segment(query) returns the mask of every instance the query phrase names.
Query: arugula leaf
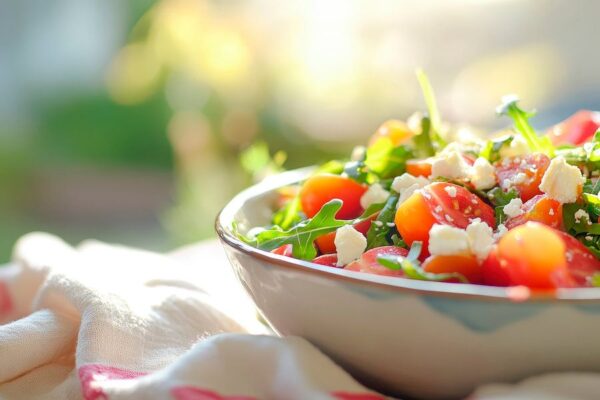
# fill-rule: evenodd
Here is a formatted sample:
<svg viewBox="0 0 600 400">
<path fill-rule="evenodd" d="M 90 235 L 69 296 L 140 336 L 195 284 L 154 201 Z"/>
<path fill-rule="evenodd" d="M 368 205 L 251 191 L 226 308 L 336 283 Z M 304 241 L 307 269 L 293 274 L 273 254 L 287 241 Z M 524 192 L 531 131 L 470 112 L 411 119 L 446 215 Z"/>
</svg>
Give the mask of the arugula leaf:
<svg viewBox="0 0 600 400">
<path fill-rule="evenodd" d="M 344 163 L 338 160 L 332 160 L 318 167 L 314 172 L 314 174 L 323 173 L 329 173 L 337 175 L 341 174 L 344 170 Z"/>
<path fill-rule="evenodd" d="M 402 270 L 408 278 L 417 280 L 436 281 L 446 281 L 452 279 L 456 279 L 463 283 L 469 283 L 467 279 L 461 273 L 431 273 L 424 271 L 419 262 L 418 258 L 422 250 L 422 242 L 416 240 L 412 245 L 407 256 L 406 257 L 386 255 L 382 255 L 377 258 L 377 261 L 382 265 L 393 270 Z"/>
<path fill-rule="evenodd" d="M 499 115 L 505 115 L 513 119 L 516 130 L 521 133 L 532 152 L 540 152 L 552 157 L 554 156 L 554 148 L 548 136 L 540 137 L 537 134 L 530 124 L 528 119 L 534 114 L 525 112 L 517 104 L 519 100 L 517 96 L 511 95 L 509 96 L 504 96 L 502 100 L 503 102 L 496 110 Z"/>
<path fill-rule="evenodd" d="M 367 183 L 369 180 L 369 173 L 366 167 L 364 160 L 360 161 L 351 161 L 347 162 L 344 166 L 344 173 L 350 178 L 360 183 Z"/>
<path fill-rule="evenodd" d="M 408 248 L 407 244 L 401 238 L 398 233 L 394 233 L 391 237 L 391 241 L 394 246 L 405 248 Z"/>
<path fill-rule="evenodd" d="M 393 223 L 396 210 L 396 205 L 400 196 L 396 194 L 391 194 L 375 221 L 371 225 L 367 233 L 367 249 L 389 245 L 391 239 L 388 238 L 390 232 L 395 231 L 395 227 L 388 225 Z"/>
<path fill-rule="evenodd" d="M 341 226 L 358 223 L 371 217 L 382 208 L 382 204 L 370 206 L 360 217 L 354 220 L 339 220 L 334 217 L 342 206 L 343 202 L 338 199 L 333 199 L 322 206 L 321 210 L 317 214 L 311 218 L 300 222 L 289 229 L 285 230 L 278 226 L 267 229 L 260 232 L 252 239 L 238 233 L 238 237 L 245 242 L 258 248 L 267 251 L 271 251 L 285 244 L 292 244 L 292 249 L 293 257 L 299 259 L 310 260 L 314 259 L 317 253 L 314 243 L 315 239 L 325 234 L 335 231 Z"/>
<path fill-rule="evenodd" d="M 600 179 L 593 180 L 589 179 L 587 179 L 583 187 L 583 193 L 598 195 L 600 192 Z"/>
<path fill-rule="evenodd" d="M 519 197 L 519 192 L 515 188 L 511 188 L 508 192 L 503 190 L 499 187 L 495 187 L 487 192 L 486 196 L 493 206 L 498 207 L 502 207 L 508 204 L 512 200 Z"/>
<path fill-rule="evenodd" d="M 414 147 L 415 155 L 419 158 L 426 158 L 435 155 L 435 150 L 433 146 L 431 134 L 432 132 L 431 121 L 429 117 L 423 116 L 420 121 L 421 128 L 419 133 L 415 135 L 412 139 Z"/>
<path fill-rule="evenodd" d="M 446 146 L 446 141 L 440 136 L 441 130 L 441 120 L 434 92 L 427 76 L 422 69 L 417 69 L 416 72 L 417 79 L 420 85 L 428 110 L 431 121 L 431 131 L 430 136 L 440 149 Z"/>
<path fill-rule="evenodd" d="M 480 156 L 486 159 L 491 163 L 498 162 L 501 158 L 500 152 L 504 147 L 508 147 L 514 139 L 514 136 L 510 135 L 504 138 L 488 140 L 483 148 L 480 153 Z"/>
<path fill-rule="evenodd" d="M 588 212 L 592 214 L 597 218 L 600 214 L 600 197 L 598 197 L 598 195 L 587 193 L 583 193 L 582 197 L 587 206 L 588 210 Z"/>
<path fill-rule="evenodd" d="M 335 216 L 344 203 L 340 200 L 334 199 L 325 204 L 317 214 L 312 218 L 297 224 L 288 230 L 284 230 L 277 226 L 259 233 L 252 239 L 245 238 L 247 242 L 262 250 L 271 251 L 285 244 L 292 244 L 293 256 L 300 259 L 311 260 L 316 256 L 317 252 L 314 246 L 314 240 L 320 236 L 334 231 L 342 226 L 352 223 L 352 221 L 337 220 Z"/>
<path fill-rule="evenodd" d="M 300 197 L 299 194 L 289 201 L 279 210 L 273 215 L 272 222 L 273 224 L 278 226 L 285 230 L 296 224 L 302 220 Z"/>
<path fill-rule="evenodd" d="M 364 163 L 366 167 L 380 178 L 387 178 L 402 174 L 405 170 L 407 160 L 414 158 L 412 150 L 406 146 L 402 145 L 395 147 L 389 138 L 381 138 L 367 149 Z"/>
</svg>

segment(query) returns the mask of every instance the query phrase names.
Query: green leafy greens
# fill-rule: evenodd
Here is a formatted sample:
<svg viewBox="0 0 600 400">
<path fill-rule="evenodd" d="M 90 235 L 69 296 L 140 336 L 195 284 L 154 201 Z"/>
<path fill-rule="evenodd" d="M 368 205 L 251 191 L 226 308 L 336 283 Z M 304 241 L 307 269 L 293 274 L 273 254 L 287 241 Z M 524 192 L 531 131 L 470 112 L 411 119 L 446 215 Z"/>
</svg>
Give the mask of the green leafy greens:
<svg viewBox="0 0 600 400">
<path fill-rule="evenodd" d="M 371 225 L 367 233 L 367 249 L 371 249 L 377 247 L 390 245 L 391 240 L 391 236 L 395 231 L 395 227 L 393 224 L 396 210 L 396 206 L 399 196 L 396 194 L 391 194 L 379 214 L 376 220 Z"/>
<path fill-rule="evenodd" d="M 433 89 L 426 74 L 421 69 L 417 69 L 416 72 L 417 79 L 420 85 L 428 110 L 431 121 L 430 137 L 437 145 L 440 150 L 447 145 L 446 141 L 441 136 L 442 126 L 441 119 Z"/>
<path fill-rule="evenodd" d="M 315 258 L 317 253 L 314 243 L 315 239 L 323 235 L 334 231 L 343 226 L 359 222 L 370 218 L 381 209 L 382 204 L 371 206 L 364 212 L 362 216 L 355 220 L 339 220 L 334 217 L 342 206 L 343 202 L 337 199 L 334 199 L 323 205 L 321 209 L 313 218 L 307 219 L 298 223 L 289 229 L 285 230 L 278 226 L 273 227 L 262 231 L 250 238 L 239 234 L 240 239 L 253 246 L 266 251 L 271 251 L 281 246 L 288 244 L 292 244 L 292 253 L 294 258 L 306 260 L 311 260 Z"/>
<path fill-rule="evenodd" d="M 548 136 L 539 137 L 529 122 L 529 118 L 535 114 L 531 113 L 528 113 L 521 109 L 517 104 L 519 100 L 516 96 L 506 96 L 502 99 L 503 103 L 496 110 L 499 115 L 505 115 L 513 119 L 516 130 L 521 133 L 521 134 L 527 143 L 529 148 L 533 152 L 540 152 L 552 157 L 554 156 L 554 148 Z"/>
</svg>

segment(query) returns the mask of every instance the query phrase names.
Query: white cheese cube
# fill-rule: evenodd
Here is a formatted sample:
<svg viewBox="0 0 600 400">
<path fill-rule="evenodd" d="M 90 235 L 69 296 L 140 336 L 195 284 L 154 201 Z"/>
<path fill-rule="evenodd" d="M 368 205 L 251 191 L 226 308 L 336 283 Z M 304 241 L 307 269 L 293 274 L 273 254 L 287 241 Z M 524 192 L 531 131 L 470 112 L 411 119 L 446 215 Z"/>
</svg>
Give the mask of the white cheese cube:
<svg viewBox="0 0 600 400">
<path fill-rule="evenodd" d="M 389 192 L 384 189 L 379 183 L 373 183 L 363 195 L 360 200 L 360 203 L 363 209 L 367 209 L 370 205 L 374 204 L 383 203 L 387 200 L 389 196 Z"/>
<path fill-rule="evenodd" d="M 580 194 L 582 185 L 586 182 L 578 167 L 574 166 L 568 164 L 563 157 L 555 157 L 551 162 L 543 177 L 539 187 L 542 192 L 546 193 L 549 197 L 562 203 L 572 203 L 576 201 Z"/>
<path fill-rule="evenodd" d="M 469 239 L 466 231 L 464 230 L 446 225 L 434 224 L 429 233 L 429 244 L 428 248 L 431 255 L 449 255 L 464 254 L 469 252 Z"/>
<path fill-rule="evenodd" d="M 361 257 L 367 246 L 367 239 L 351 225 L 345 225 L 337 229 L 334 243 L 336 247 L 337 255 L 337 266 L 343 266 Z"/>
</svg>

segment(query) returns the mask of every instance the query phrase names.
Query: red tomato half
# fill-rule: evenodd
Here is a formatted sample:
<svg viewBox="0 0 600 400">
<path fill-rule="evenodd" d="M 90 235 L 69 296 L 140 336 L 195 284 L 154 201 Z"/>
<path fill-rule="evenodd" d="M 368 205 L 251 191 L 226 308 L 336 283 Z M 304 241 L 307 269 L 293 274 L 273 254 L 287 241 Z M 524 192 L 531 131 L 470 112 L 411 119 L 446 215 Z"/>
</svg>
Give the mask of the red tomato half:
<svg viewBox="0 0 600 400">
<path fill-rule="evenodd" d="M 505 226 L 510 229 L 523 224 L 529 221 L 539 222 L 556 229 L 561 229 L 563 223 L 562 212 L 562 204 L 559 202 L 544 195 L 536 195 L 521 206 L 524 213 L 516 217 L 510 219 L 506 221 Z"/>
<path fill-rule="evenodd" d="M 289 257 L 293 257 L 292 254 L 292 246 L 291 244 L 287 244 L 282 246 L 281 246 L 271 251 L 271 253 Z"/>
<path fill-rule="evenodd" d="M 539 187 L 544 174 L 550 163 L 549 157 L 540 153 L 538 154 L 532 154 L 525 156 L 508 158 L 500 162 L 496 166 L 496 171 L 500 187 L 504 190 L 507 191 L 514 187 L 519 192 L 521 199 L 525 202 L 537 195 L 542 193 Z"/>
<path fill-rule="evenodd" d="M 303 212 L 310 218 L 317 214 L 323 205 L 333 199 L 339 199 L 343 201 L 343 205 L 336 215 L 337 218 L 349 220 L 358 217 L 363 211 L 360 203 L 360 199 L 367 189 L 367 187 L 358 183 L 352 179 L 336 175 L 328 174 L 318 174 L 307 179 L 300 190 L 300 199 Z"/>
<path fill-rule="evenodd" d="M 501 264 L 498 257 L 497 246 L 488 254 L 488 256 L 484 262 L 483 262 L 481 271 L 482 273 L 482 282 L 486 285 L 507 287 L 505 286 L 511 286 L 512 282 L 507 270 L 509 266 L 505 263 Z"/>
<path fill-rule="evenodd" d="M 600 271 L 600 261 L 580 242 L 575 238 L 564 232 L 557 232 L 565 243 L 567 249 L 566 252 L 566 258 L 568 266 L 569 274 L 576 286 L 580 286 L 587 287 L 591 286 L 591 276 Z"/>
<path fill-rule="evenodd" d="M 333 267 L 340 268 L 342 267 L 337 266 L 337 255 L 335 254 L 327 254 L 317 257 L 311 261 L 317 264 Z"/>
<path fill-rule="evenodd" d="M 381 255 L 395 255 L 404 257 L 408 255 L 408 250 L 394 246 L 382 246 L 367 251 L 362 255 L 360 259 L 348 264 L 345 268 L 346 270 L 363 272 L 385 276 L 392 276 L 401 277 L 405 275 L 402 270 L 393 270 L 383 266 L 377 262 L 377 257 Z"/>
<path fill-rule="evenodd" d="M 600 113 L 587 110 L 580 110 L 567 119 L 551 128 L 548 134 L 553 144 L 558 145 L 565 144 L 580 145 L 590 140 L 593 136 L 600 126 Z"/>
<path fill-rule="evenodd" d="M 434 224 L 443 224 L 465 229 L 473 219 L 480 218 L 494 229 L 495 225 L 494 210 L 477 196 L 460 186 L 451 183 L 435 182 L 416 192 L 398 207 L 395 217 L 395 223 L 399 232 L 406 243 L 410 245 L 415 241 L 423 241 L 423 252 L 422 257 L 426 257 L 429 238 L 429 231 Z"/>
</svg>

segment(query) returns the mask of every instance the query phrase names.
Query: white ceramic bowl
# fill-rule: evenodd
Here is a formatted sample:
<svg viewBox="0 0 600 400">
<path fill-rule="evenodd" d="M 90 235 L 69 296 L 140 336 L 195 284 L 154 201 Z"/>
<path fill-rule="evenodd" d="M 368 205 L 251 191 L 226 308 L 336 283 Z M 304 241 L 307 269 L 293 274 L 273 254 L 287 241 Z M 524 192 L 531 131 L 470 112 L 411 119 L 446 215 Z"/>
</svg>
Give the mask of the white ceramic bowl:
<svg viewBox="0 0 600 400">
<path fill-rule="evenodd" d="M 308 170 L 298 170 L 279 175 L 240 193 L 223 209 L 216 222 L 216 229 L 236 274 L 265 318 L 280 335 L 299 335 L 309 340 L 368 386 L 388 394 L 435 399 L 458 398 L 467 395 L 478 385 L 488 382 L 510 382 L 544 372 L 572 370 L 600 370 L 600 289 L 571 289 L 548 293 L 528 293 L 521 288 L 501 288 L 475 285 L 428 282 L 379 276 L 323 266 L 272 254 L 251 247 L 238 240 L 231 232 L 231 223 L 236 220 L 241 229 L 269 224 L 276 188 L 305 179 Z"/>
</svg>

